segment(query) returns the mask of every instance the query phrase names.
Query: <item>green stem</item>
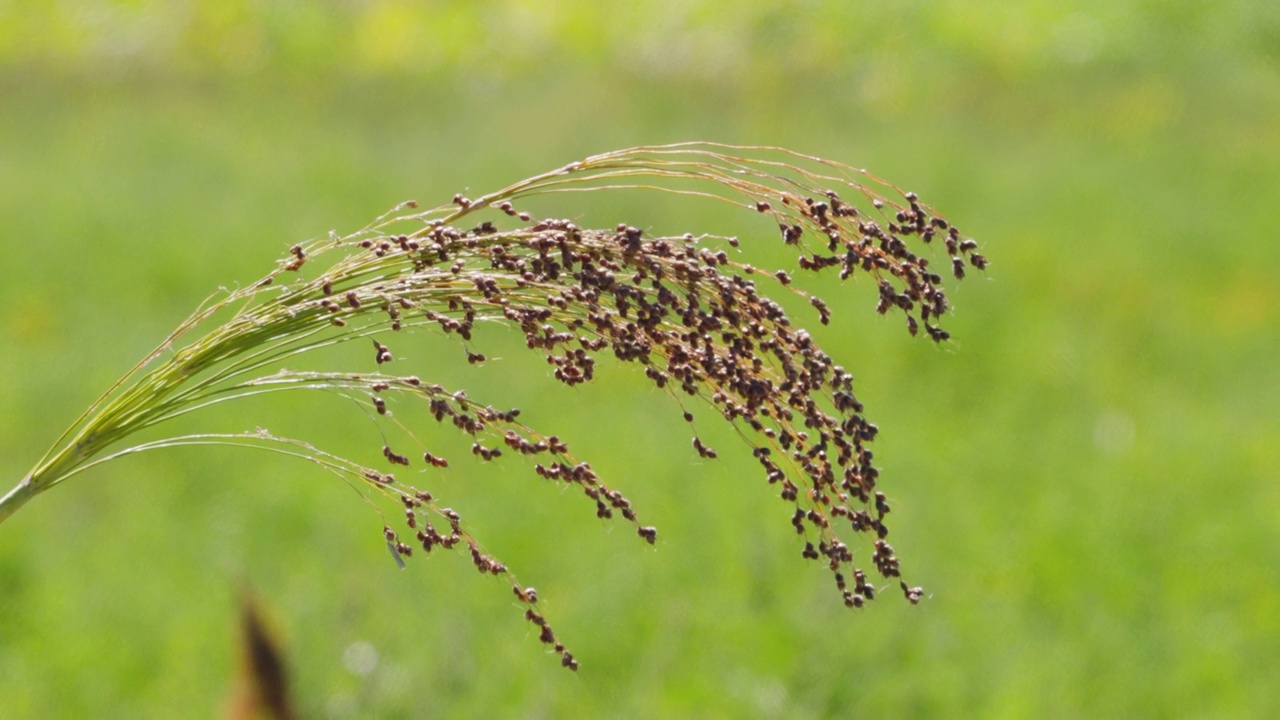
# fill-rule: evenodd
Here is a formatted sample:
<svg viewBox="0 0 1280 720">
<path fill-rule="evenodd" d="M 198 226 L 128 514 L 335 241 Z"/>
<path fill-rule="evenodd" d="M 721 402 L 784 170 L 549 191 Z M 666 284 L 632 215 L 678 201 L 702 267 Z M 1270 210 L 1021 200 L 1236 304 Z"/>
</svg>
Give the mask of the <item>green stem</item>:
<svg viewBox="0 0 1280 720">
<path fill-rule="evenodd" d="M 65 447 L 31 471 L 23 480 L 0 499 L 0 523 L 5 520 L 27 502 L 71 474 L 88 458 L 96 454 L 99 448 L 93 447 L 84 442 L 78 442 Z"/>
<path fill-rule="evenodd" d="M 0 523 L 5 520 L 24 504 L 37 494 L 37 489 L 29 476 L 0 499 Z"/>
</svg>

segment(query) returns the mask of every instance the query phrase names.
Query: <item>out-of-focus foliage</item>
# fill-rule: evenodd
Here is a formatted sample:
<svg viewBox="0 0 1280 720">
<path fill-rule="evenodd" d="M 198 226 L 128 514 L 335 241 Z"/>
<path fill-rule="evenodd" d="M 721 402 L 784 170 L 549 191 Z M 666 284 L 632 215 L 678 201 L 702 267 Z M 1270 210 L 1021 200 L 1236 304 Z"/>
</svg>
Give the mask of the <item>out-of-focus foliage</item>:
<svg viewBox="0 0 1280 720">
<path fill-rule="evenodd" d="M 553 11 L 533 0 L 458 2 L 283 1 L 169 2 L 165 0 L 67 0 L 49 3 L 11 0 L 0 6 L 0 62 L 93 74 L 143 72 L 180 77 L 245 74 L 266 69 L 297 74 L 339 72 L 357 75 L 400 73 L 416 77 L 520 78 L 536 74 L 547 65 L 586 68 L 612 75 L 710 79 L 755 78 L 762 82 L 809 74 L 814 82 L 828 81 L 832 73 L 863 73 L 869 60 L 883 66 L 962 63 L 949 69 L 960 76 L 975 71 L 1031 81 L 1062 71 L 1100 66 L 1119 69 L 1158 66 L 1170 71 L 1219 72 L 1260 66 L 1280 61 L 1280 13 L 1272 3 L 1242 0 L 1207 3 L 1148 0 L 1001 3 L 964 1 L 864 3 L 815 0 L 670 2 L 651 0 L 613 4 L 576 0 L 557 2 Z"/>
</svg>

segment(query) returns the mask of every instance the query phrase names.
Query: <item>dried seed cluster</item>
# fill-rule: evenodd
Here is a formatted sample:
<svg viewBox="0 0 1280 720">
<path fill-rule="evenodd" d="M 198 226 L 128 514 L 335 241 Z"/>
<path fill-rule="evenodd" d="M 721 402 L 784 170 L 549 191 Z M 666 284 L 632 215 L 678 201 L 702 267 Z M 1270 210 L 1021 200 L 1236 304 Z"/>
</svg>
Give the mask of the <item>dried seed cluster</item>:
<svg viewBox="0 0 1280 720">
<path fill-rule="evenodd" d="M 479 320 L 504 319 L 522 331 L 527 348 L 542 355 L 558 381 L 571 386 L 594 379 L 599 353 L 642 366 L 647 379 L 678 396 L 697 396 L 746 434 L 765 481 L 793 508 L 792 525 L 805 538 L 802 556 L 824 561 L 847 605 L 858 608 L 877 595 L 840 533 L 869 536 L 871 564 L 884 579 L 900 577 L 899 561 L 887 540 L 889 508 L 869 446 L 879 429 L 865 418 L 850 375 L 818 346 L 809 332 L 794 325 L 783 306 L 763 293 L 757 279 L 777 283 L 805 299 L 825 326 L 832 314 L 825 300 L 796 289 L 789 272 L 762 273 L 691 235 L 650 237 L 638 227 L 622 223 L 609 230 L 584 228 L 569 219 L 535 219 L 512 204 L 457 197 L 452 201 L 464 214 L 494 208 L 522 224 L 503 229 L 489 219 L 466 230 L 442 218 L 427 219 L 422 230 L 360 238 L 358 245 L 376 261 L 399 260 L 400 271 L 346 292 L 346 307 L 337 306 L 338 316 L 359 315 L 366 297 L 381 310 L 385 330 L 427 324 L 471 342 Z M 747 207 L 775 218 L 783 243 L 799 248 L 798 269 L 812 273 L 836 267 L 842 280 L 862 271 L 876 279 L 878 312 L 902 311 L 912 335 L 922 328 L 936 342 L 949 338 L 937 321 L 949 310 L 942 277 L 908 243 L 942 240 L 956 278 L 964 278 L 966 264 L 982 270 L 988 262 L 957 229 L 906 192 L 895 203 L 875 194 L 867 210 L 846 202 L 836 190 L 805 193 L 785 184 L 780 188 L 751 187 L 761 196 Z M 511 452 L 556 459 L 533 464 L 540 477 L 579 486 L 603 519 L 621 515 L 649 542 L 656 542 L 656 529 L 640 525 L 628 499 L 603 485 L 588 463 L 570 460 L 558 438 L 532 439 L 527 428 L 508 428 L 518 411 L 502 414 L 447 398 L 439 388 L 429 400 L 432 416 L 476 437 L 472 453 L 485 462 Z M 425 549 L 459 543 L 456 519 L 451 534 L 440 536 L 428 525 L 416 531 Z M 329 273 L 313 303 L 317 314 L 336 312 L 327 297 L 344 279 Z M 474 561 L 482 571 L 506 572 L 468 541 Z M 718 453 L 694 433 L 691 444 L 700 457 L 714 459 Z M 563 652 L 541 615 L 529 609 L 545 640 Z M 898 580 L 904 596 L 915 604 L 923 592 Z M 377 362 L 391 361 L 392 351 L 374 339 Z M 428 465 L 445 468 L 449 462 L 428 452 L 422 456 Z M 384 449 L 389 463 L 407 464 L 407 458 Z M 485 355 L 467 348 L 469 363 L 484 363 Z M 385 404 L 374 394 L 375 410 L 385 414 Z M 486 434 L 500 439 L 500 444 L 479 439 Z"/>
<path fill-rule="evenodd" d="M 763 271 L 741 261 L 738 238 L 652 234 L 630 223 L 593 229 L 565 219 L 540 218 L 518 207 L 523 198 L 566 190 L 659 189 L 718 200 L 772 218 L 784 245 L 796 250 L 798 273 L 837 269 L 842 280 L 864 274 L 876 284 L 878 312 L 902 311 L 911 335 L 922 330 L 937 343 L 949 338 L 938 322 L 949 309 L 942 276 L 917 251 L 939 240 L 957 280 L 988 265 L 975 243 L 911 194 L 847 166 L 778 149 L 733 147 L 701 143 L 631 149 L 598 155 L 474 199 L 456 195 L 450 203 L 421 213 L 408 202 L 358 233 L 294 245 L 270 276 L 191 316 L 151 358 L 158 366 L 93 407 L 66 447 L 42 461 L 31 481 L 51 484 L 123 436 L 215 402 L 284 389 L 337 389 L 368 400 L 372 418 L 393 423 L 395 401 L 423 401 L 434 419 L 470 437 L 474 457 L 487 462 L 508 454 L 529 457 L 538 476 L 580 490 L 603 519 L 622 517 L 647 543 L 656 543 L 657 529 L 641 524 L 629 499 L 607 485 L 556 436 L 544 437 L 520 422 L 518 410 L 500 411 L 409 375 L 268 371 L 290 357 L 342 341 L 371 341 L 376 367 L 398 363 L 393 347 L 396 332 L 435 330 L 460 339 L 468 363 L 484 364 L 487 357 L 471 345 L 483 320 L 514 326 L 562 384 L 572 386 L 595 379 L 602 355 L 642 367 L 646 378 L 675 397 L 697 456 L 712 460 L 719 454 L 700 437 L 689 400 L 695 398 L 747 438 L 764 482 L 789 506 L 790 522 L 803 542 L 802 555 L 827 566 L 846 605 L 860 608 L 879 592 L 861 566 L 868 564 L 842 537 L 862 536 L 876 574 L 895 581 L 909 602 L 918 602 L 923 591 L 900 580 L 899 561 L 887 539 L 889 506 L 869 447 L 879 429 L 865 417 L 849 372 L 834 361 L 767 291 L 793 295 L 829 325 L 833 312 L 825 300 L 799 289 L 791 270 Z M 398 564 L 416 552 L 465 547 L 480 573 L 506 576 L 543 642 L 554 648 L 567 668 L 578 667 L 537 607 L 537 592 L 522 585 L 465 530 L 459 514 L 386 470 L 449 467 L 450 461 L 425 447 L 403 454 L 389 441 L 380 448 L 388 469 L 373 469 L 264 432 L 220 437 L 229 444 L 278 444 L 402 504 L 406 536 L 386 524 L 383 536 Z M 237 308 L 232 318 L 159 362 L 176 341 L 224 308 Z M 214 436 L 187 436 L 133 448 L 206 443 Z"/>
</svg>

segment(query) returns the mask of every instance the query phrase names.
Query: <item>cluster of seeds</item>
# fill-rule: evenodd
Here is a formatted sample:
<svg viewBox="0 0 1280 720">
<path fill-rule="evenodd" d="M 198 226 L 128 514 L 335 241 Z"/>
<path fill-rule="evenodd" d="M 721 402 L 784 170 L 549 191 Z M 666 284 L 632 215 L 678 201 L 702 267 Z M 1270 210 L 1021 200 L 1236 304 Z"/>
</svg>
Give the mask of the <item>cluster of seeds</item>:
<svg viewBox="0 0 1280 720">
<path fill-rule="evenodd" d="M 538 477 L 580 489 L 600 518 L 622 517 L 648 543 L 656 542 L 657 530 L 641 524 L 629 499 L 607 485 L 556 436 L 544 437 L 518 421 L 519 410 L 500 411 L 410 375 L 280 372 L 259 374 L 302 352 L 357 339 L 372 343 L 375 366 L 396 365 L 396 333 L 434 330 L 460 339 L 470 364 L 484 364 L 486 356 L 470 347 L 483 320 L 518 328 L 529 350 L 544 359 L 558 382 L 572 386 L 595 379 L 601 355 L 640 366 L 650 382 L 675 397 L 698 455 L 712 460 L 718 453 L 696 433 L 694 398 L 747 439 L 764 483 L 791 507 L 791 523 L 803 541 L 802 555 L 827 566 L 846 605 L 859 608 L 879 594 L 844 537 L 864 536 L 873 569 L 915 604 L 923 591 L 900 580 L 899 561 L 887 539 L 889 507 L 869 445 L 878 433 L 855 393 L 852 375 L 832 359 L 768 292 L 794 296 L 826 326 L 833 318 L 827 302 L 798 288 L 792 274 L 837 269 L 841 280 L 865 275 L 877 286 L 877 312 L 903 312 L 909 332 L 944 342 L 949 336 L 938 324 L 949 309 L 941 275 L 917 251 L 935 243 L 945 248 L 955 279 L 988 265 L 975 244 L 915 197 L 854 168 L 777 149 L 692 144 L 631 149 L 595 156 L 478 198 L 454 197 L 451 203 L 423 212 L 408 202 L 356 234 L 296 244 L 269 277 L 194 315 L 160 350 L 225 307 L 240 307 L 233 318 L 179 351 L 89 419 L 76 447 L 86 457 L 107 441 L 214 402 L 283 389 L 337 389 L 368 400 L 374 418 L 392 416 L 392 400 L 418 399 L 436 421 L 470 436 L 474 456 L 490 462 L 508 453 L 529 458 Z M 655 188 L 726 202 L 772 218 L 782 243 L 797 252 L 796 269 L 768 271 L 743 262 L 738 238 L 651 233 L 629 224 L 594 229 L 566 219 L 540 218 L 518 206 L 524 198 L 568 191 Z M 449 467 L 449 460 L 424 447 L 403 453 L 387 444 L 381 449 L 388 468 L 369 468 L 310 449 L 309 458 L 401 503 L 407 532 L 384 527 L 383 536 L 397 564 L 414 553 L 465 547 L 480 573 L 507 577 L 539 635 L 572 670 L 578 666 L 536 606 L 537 593 L 522 585 L 465 530 L 459 514 L 387 470 Z"/>
<path fill-rule="evenodd" d="M 802 555 L 827 565 L 846 604 L 858 608 L 877 595 L 840 533 L 870 536 L 871 564 L 882 578 L 899 579 L 899 561 L 887 540 L 889 508 L 869 446 L 879 429 L 864 417 L 850 373 L 834 362 L 761 286 L 782 287 L 806 300 L 824 326 L 832 320 L 828 303 L 796 288 L 788 271 L 763 272 L 693 235 L 653 236 L 625 222 L 609 230 L 585 228 L 566 219 L 538 219 L 514 206 L 515 191 L 499 199 L 455 197 L 448 217 L 410 216 L 424 226 L 420 230 L 362 237 L 355 243 L 370 255 L 365 261 L 389 271 L 374 282 L 360 276 L 337 315 L 345 321 L 363 312 L 366 296 L 385 314 L 384 330 L 426 324 L 470 342 L 479 320 L 502 319 L 521 330 L 527 348 L 543 356 L 558 381 L 571 386 L 594 379 L 599 353 L 642 366 L 647 379 L 676 396 L 696 396 L 748 437 L 764 479 L 794 511 L 790 522 L 805 540 Z M 801 273 L 837 268 L 842 280 L 862 271 L 876 280 L 878 313 L 901 310 L 912 335 L 922 329 L 936 342 L 949 338 L 938 322 L 949 309 L 942 278 L 912 246 L 940 240 L 950 256 L 950 274 L 963 279 L 967 264 L 982 270 L 987 263 L 974 242 L 908 192 L 891 199 L 860 184 L 844 184 L 869 202 L 861 209 L 833 189 L 811 190 L 768 169 L 726 187 L 751 195 L 746 207 L 775 218 L 782 242 L 799 250 L 797 265 Z M 589 464 L 570 460 L 558 438 L 538 439 L 510 426 L 518 413 L 478 409 L 438 388 L 429 400 L 432 415 L 470 435 L 500 437 L 501 445 L 474 441 L 473 454 L 490 461 L 507 449 L 522 455 L 555 457 L 533 465 L 539 477 L 577 485 L 605 519 L 620 515 L 651 543 L 657 531 L 639 523 L 628 499 L 603 485 Z M 334 313 L 327 295 L 345 284 L 341 271 L 324 276 L 321 296 L 311 300 L 317 314 Z M 492 207 L 520 224 L 502 228 L 492 219 L 464 229 L 457 220 Z M 454 518 L 450 536 L 418 529 L 424 547 L 453 547 L 460 531 Z M 505 566 L 490 561 L 468 540 L 475 564 L 484 572 L 506 572 Z M 528 610 L 544 640 L 563 652 L 541 614 Z M 695 432 L 691 440 L 697 454 L 708 459 L 718 456 Z M 917 603 L 923 591 L 897 580 L 908 601 Z M 425 452 L 424 462 L 442 468 L 448 461 Z M 391 351 L 374 339 L 379 364 Z M 484 355 L 467 349 L 467 362 L 484 363 Z M 393 465 L 405 459 L 386 450 Z"/>
</svg>

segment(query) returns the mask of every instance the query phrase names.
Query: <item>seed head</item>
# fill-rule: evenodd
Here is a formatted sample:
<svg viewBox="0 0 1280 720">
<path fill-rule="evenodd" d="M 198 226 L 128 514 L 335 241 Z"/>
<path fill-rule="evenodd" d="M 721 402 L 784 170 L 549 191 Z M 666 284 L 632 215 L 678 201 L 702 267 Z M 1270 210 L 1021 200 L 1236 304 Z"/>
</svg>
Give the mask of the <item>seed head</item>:
<svg viewBox="0 0 1280 720">
<path fill-rule="evenodd" d="M 976 244 L 910 192 L 903 193 L 852 167 L 785 151 L 701 143 L 637 148 L 598 155 L 473 199 L 460 195 L 434 210 L 401 215 L 408 203 L 353 235 L 294 245 L 273 272 L 192 316 L 151 359 L 145 373 L 127 377 L 70 432 L 71 443 L 31 475 L 40 487 L 50 485 L 133 432 L 217 402 L 286 389 L 328 390 L 374 407 L 369 415 L 382 436 L 380 464 L 408 467 L 417 453 L 434 469 L 450 465 L 416 441 L 422 432 L 459 432 L 466 436 L 478 461 L 493 461 L 505 454 L 529 459 L 536 476 L 583 494 L 598 518 L 631 523 L 642 540 L 656 544 L 657 528 L 641 524 L 639 511 L 554 435 L 543 435 L 519 421 L 519 410 L 502 411 L 414 376 L 392 376 L 376 370 L 394 359 L 383 331 L 434 332 L 461 340 L 468 363 L 485 367 L 484 332 L 501 324 L 513 330 L 556 382 L 573 387 L 629 365 L 674 400 L 699 459 L 719 457 L 694 431 L 692 403 L 723 419 L 747 440 L 763 480 L 784 502 L 806 559 L 818 560 L 833 573 L 843 604 L 859 608 L 876 596 L 847 541 L 859 539 L 882 578 L 900 578 L 899 559 L 887 541 L 889 506 L 870 447 L 879 429 L 865 417 L 850 374 L 822 349 L 822 336 L 809 333 L 771 293 L 794 299 L 802 317 L 826 326 L 834 319 L 830 301 L 801 289 L 808 274 L 830 271 L 844 279 L 865 275 L 878 313 L 902 312 L 909 332 L 941 342 L 951 337 L 940 325 L 950 307 L 941 277 L 916 250 L 940 237 L 956 280 L 989 265 Z M 284 448 L 393 501 L 423 553 L 462 548 L 478 572 L 508 580 L 543 642 L 554 647 L 566 668 L 579 665 L 534 606 L 538 597 L 472 536 L 459 514 L 394 476 L 297 441 L 260 432 L 228 436 L 188 436 L 130 449 L 223 441 Z M 659 219 L 592 227 L 565 219 L 536 218 L 516 207 L 538 194 L 564 199 L 563 190 L 607 191 L 639 184 L 727 200 L 764 225 L 758 238 L 664 233 Z M 373 363 L 354 373 L 279 369 L 301 354 L 363 337 L 373 343 Z M 796 263 L 770 274 L 737 259 L 758 243 L 779 241 Z M 418 428 L 391 415 L 387 401 L 393 394 L 399 403 L 420 403 L 439 427 Z M 382 537 L 399 566 L 414 550 L 386 526 Z M 916 604 L 924 591 L 900 582 L 905 598 Z M 413 454 L 395 452 L 407 442 L 419 445 Z M 213 328 L 219 309 L 232 318 Z M 575 205 L 566 215 L 590 215 Z"/>
</svg>

